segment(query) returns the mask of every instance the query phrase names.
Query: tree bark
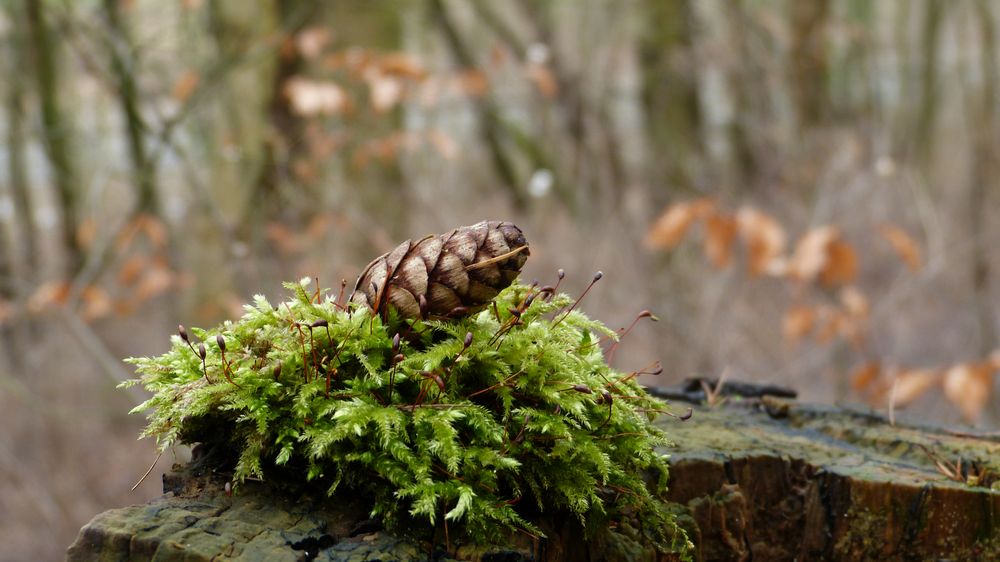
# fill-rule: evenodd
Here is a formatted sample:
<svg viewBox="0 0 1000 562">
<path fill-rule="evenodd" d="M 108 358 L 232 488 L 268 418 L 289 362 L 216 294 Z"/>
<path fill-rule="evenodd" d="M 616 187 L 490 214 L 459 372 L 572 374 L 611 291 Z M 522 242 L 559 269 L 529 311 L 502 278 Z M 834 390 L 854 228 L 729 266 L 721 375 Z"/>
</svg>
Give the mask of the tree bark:
<svg viewBox="0 0 1000 562">
<path fill-rule="evenodd" d="M 83 251 L 77 239 L 77 201 L 80 195 L 79 177 L 73 154 L 72 127 L 63 110 L 59 97 L 62 87 L 59 72 L 59 49 L 45 16 L 44 0 L 24 0 L 26 21 L 34 58 L 34 74 L 41 107 L 42 129 L 46 152 L 51 167 L 59 201 L 63 244 L 66 254 L 65 271 L 70 275 L 75 274 L 83 265 Z"/>
<path fill-rule="evenodd" d="M 124 131 L 128 144 L 132 173 L 132 182 L 137 194 L 136 212 L 157 215 L 159 208 L 157 196 L 155 163 L 149 158 L 145 142 L 145 132 L 139 105 L 139 95 L 136 77 L 139 69 L 135 50 L 129 29 L 122 16 L 121 0 L 103 0 L 103 8 L 109 31 L 108 48 L 112 74 L 117 86 L 118 102 L 124 125 Z"/>
</svg>

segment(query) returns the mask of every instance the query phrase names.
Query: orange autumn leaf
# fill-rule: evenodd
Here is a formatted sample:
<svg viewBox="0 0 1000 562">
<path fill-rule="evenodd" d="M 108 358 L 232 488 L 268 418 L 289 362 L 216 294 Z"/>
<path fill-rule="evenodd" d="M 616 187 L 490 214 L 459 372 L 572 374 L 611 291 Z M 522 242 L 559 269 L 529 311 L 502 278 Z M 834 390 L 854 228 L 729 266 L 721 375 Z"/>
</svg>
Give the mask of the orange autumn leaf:
<svg viewBox="0 0 1000 562">
<path fill-rule="evenodd" d="M 14 306 L 11 302 L 6 300 L 0 299 L 0 326 L 3 326 L 8 320 L 14 316 Z"/>
<path fill-rule="evenodd" d="M 995 367 L 990 361 L 978 363 L 964 363 L 953 366 L 944 374 L 943 390 L 947 399 L 958 407 L 967 421 L 974 422 L 978 420 L 991 397 Z"/>
<path fill-rule="evenodd" d="M 888 224 L 880 226 L 880 232 L 903 262 L 913 271 L 919 270 L 922 265 L 922 253 L 919 244 L 904 230 L 894 225 Z"/>
<path fill-rule="evenodd" d="M 855 285 L 849 285 L 840 290 L 839 299 L 844 308 L 849 315 L 855 318 L 864 320 L 868 317 L 870 310 L 870 306 L 867 298 Z"/>
<path fill-rule="evenodd" d="M 838 227 L 828 225 L 811 229 L 799 239 L 789 265 L 789 273 L 793 278 L 806 282 L 818 281 L 829 288 L 853 282 L 857 274 L 858 266 L 857 255 L 852 247 L 842 240 Z"/>
<path fill-rule="evenodd" d="M 157 296 L 165 292 L 171 288 L 174 282 L 174 276 L 172 272 L 168 267 L 162 266 L 147 268 L 142 277 L 137 284 L 133 294 L 133 298 L 134 302 L 139 303 L 144 302 Z"/>
<path fill-rule="evenodd" d="M 109 294 L 102 288 L 94 285 L 90 285 L 83 289 L 81 293 L 81 304 L 80 314 L 84 321 L 91 321 L 108 316 L 114 311 L 114 304 Z"/>
<path fill-rule="evenodd" d="M 193 70 L 187 70 L 176 80 L 171 91 L 171 96 L 178 102 L 183 103 L 187 101 L 198 88 L 200 81 L 200 77 L 199 73 Z"/>
<path fill-rule="evenodd" d="M 382 56 L 377 62 L 377 64 L 383 73 L 415 80 L 423 80 L 428 74 L 427 69 L 416 59 L 410 55 L 400 52 L 394 52 Z"/>
<path fill-rule="evenodd" d="M 457 143 L 452 137 L 438 129 L 434 129 L 426 132 L 426 139 L 443 158 L 447 160 L 451 160 L 455 159 L 459 152 L 459 148 Z"/>
<path fill-rule="evenodd" d="M 392 109 L 402 100 L 404 92 L 403 82 L 399 78 L 376 72 L 370 74 L 367 79 L 369 90 L 369 99 L 372 109 L 378 113 L 383 113 Z"/>
<path fill-rule="evenodd" d="M 940 383 L 941 379 L 941 373 L 927 369 L 912 369 L 914 370 L 904 371 L 897 376 L 892 395 L 892 399 L 896 406 L 903 406 L 912 402 L 921 396 L 936 385 Z"/>
<path fill-rule="evenodd" d="M 558 92 L 558 84 L 551 70 L 546 66 L 539 64 L 533 64 L 528 66 L 526 73 L 529 79 L 535 86 L 539 92 L 543 96 L 550 99 L 555 97 Z"/>
<path fill-rule="evenodd" d="M 132 255 L 126 259 L 118 270 L 117 279 L 119 284 L 126 287 L 133 285 L 136 281 L 142 272 L 149 264 L 149 259 L 144 255 Z"/>
<path fill-rule="evenodd" d="M 841 240 L 834 240 L 827 248 L 827 257 L 825 265 L 820 273 L 820 282 L 827 287 L 833 287 L 842 285 L 852 282 L 857 277 L 858 263 L 857 256 L 853 248 Z"/>
<path fill-rule="evenodd" d="M 817 315 L 815 309 L 805 305 L 801 305 L 790 308 L 784 316 L 783 323 L 783 334 L 786 340 L 793 341 L 797 341 L 812 331 L 816 323 Z"/>
<path fill-rule="evenodd" d="M 851 374 L 849 378 L 851 387 L 855 392 L 861 392 L 867 389 L 877 380 L 881 373 L 881 363 L 873 361 L 864 363 L 855 369 Z"/>
<path fill-rule="evenodd" d="M 790 262 L 790 273 L 794 278 L 804 281 L 813 281 L 820 275 L 826 266 L 828 259 L 828 247 L 839 238 L 839 230 L 833 226 L 824 226 L 812 229 L 807 232 L 798 240 Z"/>
<path fill-rule="evenodd" d="M 299 77 L 292 77 L 285 82 L 283 90 L 284 94 L 289 101 L 293 112 L 302 116 L 335 115 L 345 111 L 349 103 L 348 94 L 338 85 L 331 82 L 321 82 Z"/>
<path fill-rule="evenodd" d="M 744 207 L 737 212 L 736 217 L 739 233 L 747 248 L 749 273 L 753 276 L 769 273 L 776 273 L 778 265 L 785 250 L 787 242 L 786 234 L 780 223 L 772 217 L 755 209 L 748 207 Z"/>
<path fill-rule="evenodd" d="M 49 281 L 42 284 L 28 297 L 26 305 L 29 312 L 34 313 L 39 313 L 53 306 L 64 304 L 68 298 L 71 288 L 71 284 L 66 281 Z"/>
<path fill-rule="evenodd" d="M 646 238 L 647 246 L 660 249 L 670 249 L 679 244 L 694 221 L 711 213 L 714 209 L 714 202 L 708 199 L 698 199 L 693 201 L 675 203 L 667 208 L 655 222 L 648 232 Z"/>
<path fill-rule="evenodd" d="M 705 224 L 706 230 L 704 244 L 705 254 L 710 263 L 717 268 L 722 268 L 728 265 L 731 259 L 733 247 L 737 235 L 738 225 L 734 218 L 716 212 L 708 217 Z"/>
</svg>

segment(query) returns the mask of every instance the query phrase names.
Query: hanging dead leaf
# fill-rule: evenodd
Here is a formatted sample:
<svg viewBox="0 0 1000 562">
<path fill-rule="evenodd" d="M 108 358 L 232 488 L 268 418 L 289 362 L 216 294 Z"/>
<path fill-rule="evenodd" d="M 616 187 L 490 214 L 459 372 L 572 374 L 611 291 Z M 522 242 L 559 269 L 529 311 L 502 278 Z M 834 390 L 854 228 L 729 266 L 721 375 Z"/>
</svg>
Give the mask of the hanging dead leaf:
<svg viewBox="0 0 1000 562">
<path fill-rule="evenodd" d="M 28 311 L 34 314 L 38 314 L 51 307 L 64 304 L 68 298 L 71 287 L 70 283 L 66 281 L 47 281 L 39 286 L 28 298 L 26 305 Z"/>
<path fill-rule="evenodd" d="M 133 302 L 140 303 L 147 301 L 167 291 L 172 287 L 174 280 L 174 276 L 168 267 L 152 267 L 146 269 L 143 276 L 138 283 L 133 293 Z"/>
<path fill-rule="evenodd" d="M 899 373 L 896 379 L 893 392 L 891 398 L 895 406 L 904 406 L 912 402 L 941 382 L 941 373 L 939 372 L 927 369 L 914 369 Z"/>
<path fill-rule="evenodd" d="M 378 113 L 383 113 L 390 110 L 396 106 L 402 99 L 404 90 L 402 81 L 396 77 L 383 74 L 379 72 L 369 73 L 366 79 L 369 89 L 369 98 L 372 109 Z"/>
<path fill-rule="evenodd" d="M 314 59 L 320 55 L 332 41 L 332 34 L 328 28 L 317 26 L 305 28 L 296 34 L 294 39 L 296 49 L 304 59 Z"/>
<path fill-rule="evenodd" d="M 797 243 L 790 262 L 791 275 L 798 280 L 810 282 L 818 278 L 827 266 L 829 256 L 828 251 L 829 246 L 839 238 L 839 230 L 833 226 L 824 226 L 811 229 L 802 236 Z"/>
<path fill-rule="evenodd" d="M 118 283 L 123 286 L 128 287 L 135 283 L 143 269 L 149 265 L 149 259 L 146 255 L 137 254 L 129 257 L 123 262 L 118 271 L 117 276 Z"/>
<path fill-rule="evenodd" d="M 452 137 L 437 129 L 433 129 L 426 133 L 427 140 L 445 160 L 452 160 L 458 155 L 459 149 L 457 144 Z"/>
<path fill-rule="evenodd" d="M 144 233 L 154 249 L 159 250 L 163 250 L 167 248 L 169 236 L 166 226 L 163 221 L 151 214 L 147 213 L 142 213 L 136 219 L 139 230 Z"/>
<path fill-rule="evenodd" d="M 379 69 L 385 74 L 415 80 L 423 80 L 428 74 L 426 68 L 416 59 L 412 56 L 408 54 L 400 52 L 394 52 L 383 55 L 377 62 Z"/>
<path fill-rule="evenodd" d="M 944 374 L 943 388 L 946 398 L 960 409 L 965 419 L 970 422 L 974 422 L 978 420 L 990 399 L 993 385 L 993 377 L 996 370 L 990 361 L 983 362 L 958 364 L 952 367 Z"/>
<path fill-rule="evenodd" d="M 81 248 L 86 249 L 90 248 L 96 238 L 97 228 L 97 222 L 92 218 L 87 218 L 80 222 L 77 228 L 76 236 L 77 242 Z"/>
<path fill-rule="evenodd" d="M 11 302 L 6 300 L 0 299 L 0 326 L 4 325 L 13 317 L 14 313 L 14 306 Z"/>
<path fill-rule="evenodd" d="M 815 338 L 816 342 L 825 345 L 830 343 L 845 331 L 845 324 L 850 320 L 844 312 L 836 308 L 829 306 L 823 306 L 818 309 L 816 325 Z"/>
<path fill-rule="evenodd" d="M 676 203 L 668 207 L 654 223 L 647 234 L 645 242 L 648 247 L 656 249 L 671 249 L 680 243 L 692 223 L 697 219 L 711 214 L 714 209 L 714 202 L 709 199 L 698 199 L 696 200 Z"/>
<path fill-rule="evenodd" d="M 456 77 L 456 82 L 458 93 L 471 97 L 480 97 L 486 94 L 490 88 L 489 81 L 485 74 L 477 70 L 467 70 L 459 73 Z"/>
<path fill-rule="evenodd" d="M 868 317 L 870 310 L 868 299 L 865 296 L 855 285 L 849 285 L 840 290 L 839 299 L 847 313 L 854 318 L 864 320 Z"/>
<path fill-rule="evenodd" d="M 869 388 L 879 377 L 882 371 L 880 362 L 871 361 L 862 364 L 855 369 L 849 377 L 851 388 L 856 392 L 862 392 Z"/>
<path fill-rule="evenodd" d="M 93 285 L 84 288 L 81 292 L 81 302 L 80 315 L 84 321 L 91 321 L 108 316 L 114 311 L 114 304 L 108 293 L 103 288 Z"/>
<path fill-rule="evenodd" d="M 880 233 L 889 243 L 893 249 L 904 263 L 913 271 L 919 270 L 922 266 L 922 254 L 920 246 L 906 231 L 894 225 L 886 224 L 880 227 Z"/>
<path fill-rule="evenodd" d="M 532 64 L 527 67 L 526 72 L 528 78 L 534 85 L 542 96 L 551 99 L 555 97 L 558 93 L 558 84 L 552 72 L 547 66 L 540 64 Z"/>
<path fill-rule="evenodd" d="M 297 236 L 284 224 L 277 222 L 270 222 L 265 227 L 266 236 L 277 245 L 279 251 L 284 254 L 288 254 L 297 253 L 301 247 L 301 243 Z"/>
<path fill-rule="evenodd" d="M 200 83 L 200 75 L 197 71 L 189 69 L 183 72 L 174 83 L 171 92 L 171 96 L 178 102 L 183 104 L 192 96 L 197 89 Z"/>
<path fill-rule="evenodd" d="M 778 274 L 777 268 L 785 251 L 786 243 L 786 234 L 780 223 L 772 217 L 751 207 L 743 207 L 736 213 L 736 219 L 740 235 L 747 247 L 748 268 L 751 275 L 756 276 L 766 273 L 773 274 Z"/>
<path fill-rule="evenodd" d="M 348 105 L 348 97 L 345 91 L 337 84 L 330 82 L 321 82 L 299 77 L 288 78 L 282 90 L 290 103 L 293 111 L 300 116 L 335 115 L 345 111 Z"/>
<path fill-rule="evenodd" d="M 792 306 L 785 314 L 783 321 L 783 334 L 785 339 L 792 342 L 796 342 L 813 330 L 816 320 L 816 311 L 811 307 L 804 305 Z"/>
<path fill-rule="evenodd" d="M 827 287 L 834 287 L 853 282 L 857 275 L 858 263 L 857 256 L 853 248 L 841 240 L 834 240 L 827 248 L 827 258 L 826 263 L 820 274 L 820 282 Z"/>
<path fill-rule="evenodd" d="M 731 260 L 732 252 L 737 233 L 737 224 L 735 218 L 716 212 L 708 217 L 705 224 L 706 230 L 704 243 L 706 256 L 710 263 L 717 268 L 723 268 L 729 264 Z"/>
</svg>

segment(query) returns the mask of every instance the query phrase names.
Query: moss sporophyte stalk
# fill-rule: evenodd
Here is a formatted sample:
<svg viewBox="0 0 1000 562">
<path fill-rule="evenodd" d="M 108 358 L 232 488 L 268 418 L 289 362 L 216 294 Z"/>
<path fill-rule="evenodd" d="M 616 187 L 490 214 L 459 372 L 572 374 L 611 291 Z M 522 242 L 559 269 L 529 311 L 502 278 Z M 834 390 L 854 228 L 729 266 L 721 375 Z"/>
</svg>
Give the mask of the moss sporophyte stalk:
<svg viewBox="0 0 1000 562">
<path fill-rule="evenodd" d="M 601 349 L 616 342 L 618 334 L 574 308 L 575 300 L 554 290 L 515 283 L 498 294 L 490 306 L 458 319 L 407 318 L 390 308 L 377 313 L 369 307 L 309 290 L 309 279 L 286 285 L 293 298 L 276 306 L 257 295 L 242 317 L 210 330 L 181 328 L 170 350 L 158 357 L 130 358 L 140 376 L 121 386 L 142 385 L 154 395 L 132 412 L 149 412 L 143 437 L 155 437 L 161 452 L 176 444 L 201 444 L 230 453 L 236 487 L 247 478 L 315 487 L 331 495 L 347 494 L 370 501 L 371 513 L 391 531 L 424 536 L 441 525 L 449 525 L 451 538 L 482 544 L 500 542 L 513 531 L 543 537 L 544 519 L 572 515 L 589 534 L 628 518 L 660 550 L 678 551 L 687 542 L 660 500 L 667 482 L 667 460 L 655 448 L 669 443 L 664 433 L 650 422 L 666 405 L 648 394 L 635 382 L 635 375 L 610 368 Z"/>
</svg>

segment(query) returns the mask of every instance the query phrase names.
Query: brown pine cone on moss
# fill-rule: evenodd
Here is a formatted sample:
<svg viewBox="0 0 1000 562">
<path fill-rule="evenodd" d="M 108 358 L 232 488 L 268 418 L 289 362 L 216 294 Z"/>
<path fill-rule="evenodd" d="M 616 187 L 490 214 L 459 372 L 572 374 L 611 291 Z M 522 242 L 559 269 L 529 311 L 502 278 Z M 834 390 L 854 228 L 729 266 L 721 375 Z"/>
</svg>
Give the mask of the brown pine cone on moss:
<svg viewBox="0 0 1000 562">
<path fill-rule="evenodd" d="M 503 221 L 484 221 L 474 225 L 462 227 L 441 235 L 430 235 L 416 242 L 407 240 L 388 253 L 373 260 L 360 275 L 351 297 L 351 301 L 368 306 L 381 316 L 390 304 L 404 317 L 413 318 L 433 316 L 462 316 L 487 304 L 503 289 L 509 286 L 518 275 L 529 254 L 527 242 L 521 230 L 512 223 Z"/>
</svg>

